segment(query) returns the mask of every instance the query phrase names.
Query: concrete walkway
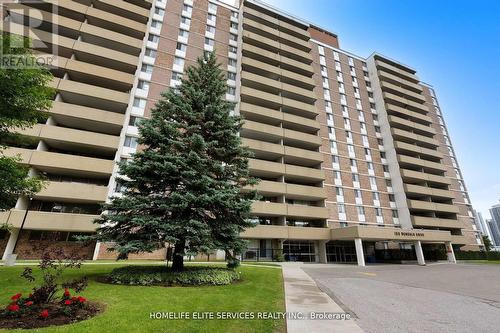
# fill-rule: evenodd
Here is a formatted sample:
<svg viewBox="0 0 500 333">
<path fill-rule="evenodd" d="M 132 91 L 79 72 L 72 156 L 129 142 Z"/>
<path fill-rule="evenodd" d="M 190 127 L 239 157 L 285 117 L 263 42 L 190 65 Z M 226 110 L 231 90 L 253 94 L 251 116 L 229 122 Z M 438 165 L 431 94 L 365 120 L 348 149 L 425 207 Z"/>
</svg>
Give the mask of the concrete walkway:
<svg viewBox="0 0 500 333">
<path fill-rule="evenodd" d="M 296 263 L 283 263 L 282 268 L 285 286 L 285 292 L 286 310 L 288 315 L 287 320 L 287 333 L 312 333 L 335 332 L 350 333 L 363 332 L 353 319 L 311 319 L 311 316 L 316 316 L 324 313 L 331 316 L 339 315 L 350 316 L 326 294 L 320 290 L 312 278 L 301 269 L 302 264 Z M 291 317 L 298 314 L 304 316 L 304 319 L 296 319 Z"/>
</svg>

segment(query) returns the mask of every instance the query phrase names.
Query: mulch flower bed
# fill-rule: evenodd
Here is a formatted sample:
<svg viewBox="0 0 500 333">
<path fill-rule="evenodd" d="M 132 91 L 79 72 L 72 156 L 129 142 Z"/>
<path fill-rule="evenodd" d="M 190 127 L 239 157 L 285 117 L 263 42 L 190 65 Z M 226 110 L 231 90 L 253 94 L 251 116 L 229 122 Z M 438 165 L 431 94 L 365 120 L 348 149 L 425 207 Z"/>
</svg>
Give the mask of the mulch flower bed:
<svg viewBox="0 0 500 333">
<path fill-rule="evenodd" d="M 32 295 L 22 299 L 22 294 L 17 294 L 11 297 L 11 302 L 4 310 L 0 312 L 0 328 L 7 329 L 28 329 L 62 325 L 73 323 L 88 319 L 97 315 L 104 310 L 104 306 L 95 302 L 88 302 L 83 296 L 75 296 L 71 297 L 67 289 L 62 299 L 58 302 L 52 302 L 45 304 L 37 304 L 32 301 Z"/>
</svg>

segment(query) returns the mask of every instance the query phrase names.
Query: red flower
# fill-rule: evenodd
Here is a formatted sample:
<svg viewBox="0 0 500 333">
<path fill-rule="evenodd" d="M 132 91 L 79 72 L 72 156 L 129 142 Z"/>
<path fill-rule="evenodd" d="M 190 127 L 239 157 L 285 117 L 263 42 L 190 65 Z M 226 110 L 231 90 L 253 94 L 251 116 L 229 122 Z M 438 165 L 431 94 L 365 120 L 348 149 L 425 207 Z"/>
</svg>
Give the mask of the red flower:
<svg viewBox="0 0 500 333">
<path fill-rule="evenodd" d="M 18 304 L 12 304 L 8 306 L 7 309 L 9 311 L 15 312 L 19 311 L 20 308 Z"/>
<path fill-rule="evenodd" d="M 25 306 L 31 306 L 33 303 L 33 301 L 27 301 L 25 304 Z"/>
<path fill-rule="evenodd" d="M 49 315 L 49 313 L 47 309 L 45 309 L 40 312 L 40 317 L 44 318 L 45 320 Z"/>
<path fill-rule="evenodd" d="M 19 293 L 11 297 L 12 298 L 10 299 L 15 301 L 19 299 L 22 295 L 23 294 Z"/>
<path fill-rule="evenodd" d="M 86 302 L 86 298 L 79 296 L 78 295 L 78 300 L 81 304 L 82 303 Z"/>
<path fill-rule="evenodd" d="M 66 305 L 71 305 L 72 301 L 71 303 L 71 300 L 67 300 L 63 303 Z"/>
<path fill-rule="evenodd" d="M 66 288 L 65 287 L 64 295 L 65 297 L 69 297 L 70 295 L 70 293 L 68 289 Z"/>
</svg>

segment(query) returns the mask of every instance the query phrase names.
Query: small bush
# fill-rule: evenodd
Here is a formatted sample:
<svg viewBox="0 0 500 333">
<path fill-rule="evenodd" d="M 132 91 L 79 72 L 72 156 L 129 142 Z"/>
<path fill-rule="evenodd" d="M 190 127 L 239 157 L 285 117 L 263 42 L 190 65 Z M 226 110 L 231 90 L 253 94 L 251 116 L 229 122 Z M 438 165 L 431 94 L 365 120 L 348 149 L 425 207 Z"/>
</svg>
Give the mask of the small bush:
<svg viewBox="0 0 500 333">
<path fill-rule="evenodd" d="M 240 266 L 240 260 L 236 259 L 232 259 L 227 261 L 227 268 L 230 269 L 235 269 Z"/>
<path fill-rule="evenodd" d="M 125 266 L 113 270 L 109 276 L 109 281 L 116 284 L 135 285 L 165 285 L 169 286 L 178 285 L 182 286 L 203 285 L 225 285 L 230 284 L 240 279 L 239 273 L 230 269 L 215 267 L 201 267 L 197 266 L 189 267 L 185 267 L 184 272 L 172 272 L 171 269 L 164 266 Z"/>
</svg>

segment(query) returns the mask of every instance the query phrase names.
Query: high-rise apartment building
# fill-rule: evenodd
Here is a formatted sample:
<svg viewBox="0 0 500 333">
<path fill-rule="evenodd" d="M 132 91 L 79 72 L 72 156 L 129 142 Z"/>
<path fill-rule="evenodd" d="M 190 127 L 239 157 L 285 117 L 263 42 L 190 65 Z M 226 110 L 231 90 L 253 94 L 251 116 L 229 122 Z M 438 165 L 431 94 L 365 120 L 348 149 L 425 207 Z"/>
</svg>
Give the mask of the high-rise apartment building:
<svg viewBox="0 0 500 333">
<path fill-rule="evenodd" d="M 272 259 L 282 251 L 286 260 L 365 263 L 364 257 L 373 261 L 399 250 L 423 263 L 425 254 L 439 246 L 446 246 L 449 259 L 453 260 L 453 248 L 478 249 L 482 244 L 475 226 L 471 205 L 434 89 L 419 80 L 415 69 L 377 53 L 364 59 L 340 48 L 337 35 L 258 1 L 174 0 L 125 0 L 47 1 L 4 6 L 4 21 L 12 32 L 25 33 L 23 17 L 51 11 L 52 15 L 42 15 L 44 23 L 29 30 L 32 38 L 57 46 L 57 58 L 52 68 L 57 95 L 47 121 L 21 133 L 33 139 L 31 146 L 8 148 L 8 155 L 20 154 L 33 174 L 44 172 L 51 182 L 32 199 L 20 198 L 14 210 L 0 214 L 0 221 L 12 224 L 15 229 L 0 244 L 5 256 L 11 253 L 17 240 L 16 252 L 22 258 L 37 257 L 32 245 L 82 247 L 72 240 L 76 234 L 95 231 L 93 221 L 99 213 L 99 204 L 120 192 L 114 181 L 118 171 L 115 162 L 131 157 L 137 147 L 137 122 L 146 117 L 164 90 L 178 85 L 183 74 L 204 52 L 215 50 L 222 67 L 227 73 L 227 99 L 236 102 L 234 111 L 246 119 L 240 136 L 254 154 L 249 164 L 252 174 L 262 180 L 257 187 L 263 198 L 252 206 L 256 226 L 241 235 L 250 241 L 242 259 Z M 89 244 L 80 249 L 90 258 L 107 258 L 106 244 Z M 45 241 L 55 230 L 59 240 Z M 159 251 L 145 257 L 163 257 L 165 252 Z"/>
</svg>

